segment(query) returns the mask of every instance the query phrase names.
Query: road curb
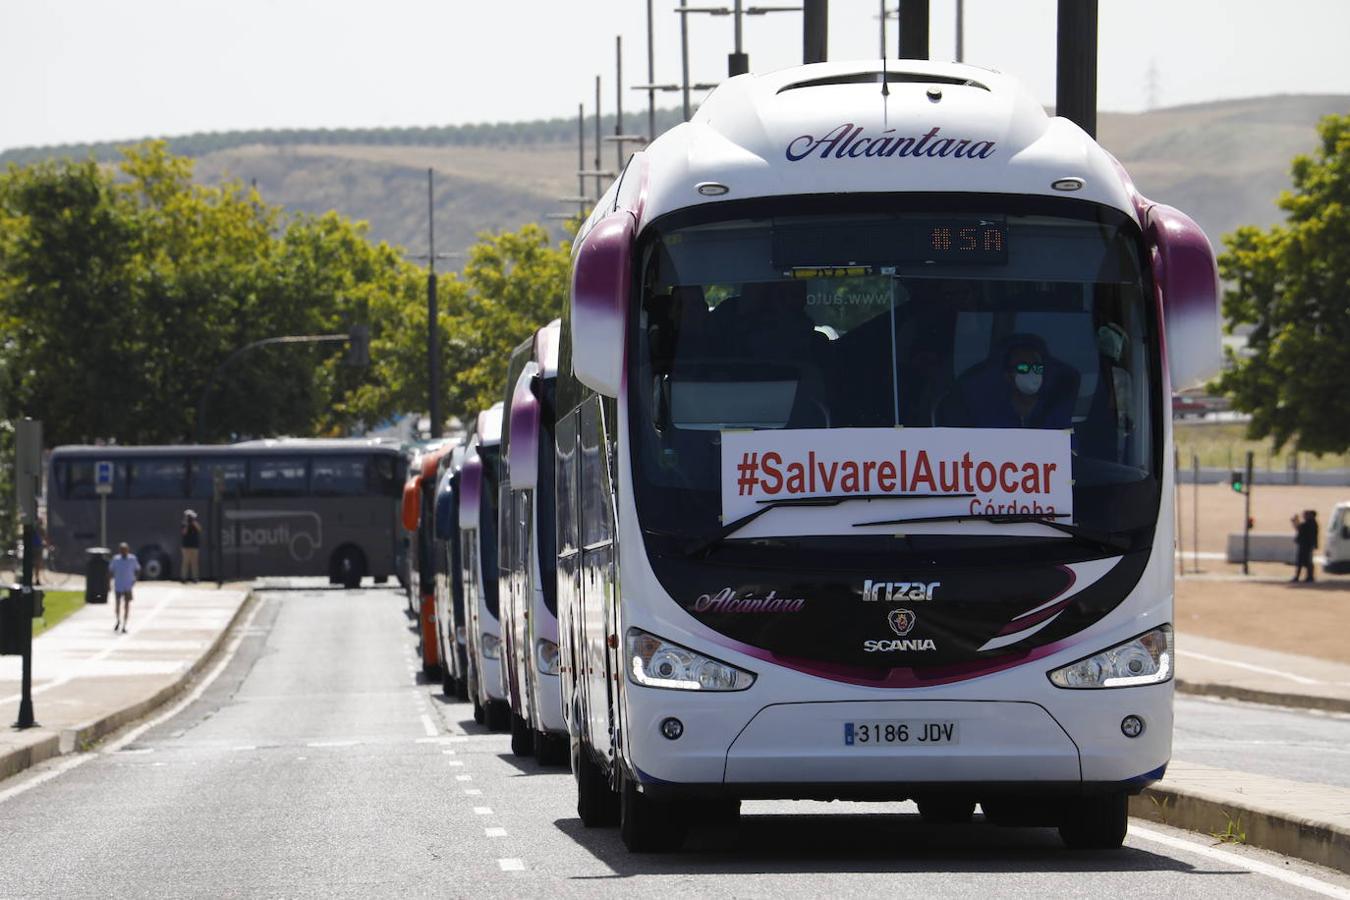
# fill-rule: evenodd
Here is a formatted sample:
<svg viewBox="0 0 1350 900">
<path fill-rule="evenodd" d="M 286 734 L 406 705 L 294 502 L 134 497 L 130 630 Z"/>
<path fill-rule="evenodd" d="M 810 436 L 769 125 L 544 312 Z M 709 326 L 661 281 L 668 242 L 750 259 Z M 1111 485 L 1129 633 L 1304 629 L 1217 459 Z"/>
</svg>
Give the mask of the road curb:
<svg viewBox="0 0 1350 900">
<path fill-rule="evenodd" d="M 1183 789 L 1159 783 L 1148 788 L 1140 795 L 1131 798 L 1129 810 L 1131 816 L 1219 838 L 1230 833 L 1243 833 L 1246 837 L 1239 842 L 1350 874 L 1350 830 L 1336 825 L 1263 808 L 1255 804 L 1238 804 L 1208 796 L 1202 791 Z"/>
<path fill-rule="evenodd" d="M 88 750 L 92 744 L 136 720 L 144 717 L 183 693 L 202 671 L 214 661 L 244 616 L 257 602 L 257 593 L 250 588 L 243 601 L 238 606 L 228 622 L 207 648 L 178 678 L 149 697 L 75 727 L 66 729 L 30 746 L 18 748 L 0 756 L 0 782 L 42 762 L 55 757 Z"/>
<path fill-rule="evenodd" d="M 1177 679 L 1175 685 L 1178 692 L 1192 695 L 1207 696 L 1295 708 L 1350 713 L 1350 699 L 1303 694 L 1260 690 L 1220 683 L 1196 682 Z"/>
</svg>

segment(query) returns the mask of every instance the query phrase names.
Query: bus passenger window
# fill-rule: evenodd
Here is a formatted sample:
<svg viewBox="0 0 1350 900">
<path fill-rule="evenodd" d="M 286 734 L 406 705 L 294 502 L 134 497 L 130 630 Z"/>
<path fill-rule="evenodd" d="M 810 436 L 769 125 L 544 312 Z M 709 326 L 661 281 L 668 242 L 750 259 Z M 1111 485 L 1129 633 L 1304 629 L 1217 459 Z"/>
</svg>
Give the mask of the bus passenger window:
<svg viewBox="0 0 1350 900">
<path fill-rule="evenodd" d="M 248 494 L 255 496 L 298 496 L 306 493 L 306 460 L 298 458 L 270 458 L 262 457 L 251 460 L 251 468 L 248 484 Z"/>
<path fill-rule="evenodd" d="M 311 462 L 311 493 L 317 496 L 354 496 L 366 493 L 366 457 L 316 457 Z"/>
<path fill-rule="evenodd" d="M 133 460 L 129 465 L 129 482 L 128 493 L 131 498 L 179 498 L 184 497 L 187 485 L 187 463 L 184 458 L 174 459 L 155 459 Z"/>
<path fill-rule="evenodd" d="M 223 497 L 238 497 L 245 482 L 246 468 L 244 460 L 203 457 L 191 461 L 191 496 L 195 498 L 212 498 L 215 475 L 220 474 Z"/>
</svg>

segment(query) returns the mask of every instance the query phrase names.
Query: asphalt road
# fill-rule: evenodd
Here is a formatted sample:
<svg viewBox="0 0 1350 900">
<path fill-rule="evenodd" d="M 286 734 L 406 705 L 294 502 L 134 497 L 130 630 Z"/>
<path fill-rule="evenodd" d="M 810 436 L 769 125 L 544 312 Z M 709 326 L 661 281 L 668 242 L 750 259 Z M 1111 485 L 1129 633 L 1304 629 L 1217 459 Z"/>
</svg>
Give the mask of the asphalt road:
<svg viewBox="0 0 1350 900">
<path fill-rule="evenodd" d="M 1245 847 L 1215 849 L 1210 841 L 1152 824 L 1134 823 L 1125 850 L 1106 853 L 1068 853 L 1050 829 L 1009 830 L 989 826 L 923 827 L 909 804 L 748 802 L 740 826 L 696 829 L 682 854 L 630 856 L 614 829 L 586 830 L 576 819 L 571 775 L 510 757 L 508 736 L 485 733 L 472 723 L 468 705 L 444 703 L 437 688 L 415 681 L 414 635 L 401 595 L 391 590 L 268 590 L 244 631 L 237 651 L 201 696 L 142 732 L 0 785 L 0 896 L 621 896 L 854 896 L 907 895 L 1222 897 L 1350 895 L 1350 879 Z"/>
</svg>

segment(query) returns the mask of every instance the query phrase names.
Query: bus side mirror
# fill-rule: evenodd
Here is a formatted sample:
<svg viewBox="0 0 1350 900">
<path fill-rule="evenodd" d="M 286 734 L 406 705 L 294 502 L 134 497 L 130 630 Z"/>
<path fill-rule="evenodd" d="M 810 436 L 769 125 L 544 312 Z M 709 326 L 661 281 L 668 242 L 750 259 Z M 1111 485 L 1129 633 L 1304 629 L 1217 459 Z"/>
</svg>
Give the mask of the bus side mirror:
<svg viewBox="0 0 1350 900">
<path fill-rule="evenodd" d="M 527 365 L 515 385 L 511 400 L 507 466 L 512 489 L 533 490 L 537 487 L 538 477 L 539 446 L 542 414 L 541 405 L 532 388 L 536 377 L 535 367 L 533 363 Z"/>
<path fill-rule="evenodd" d="M 1148 209 L 1146 231 L 1151 251 L 1151 266 L 1155 284 L 1161 296 L 1168 366 L 1172 389 L 1177 390 L 1200 384 L 1219 373 L 1222 358 L 1219 280 L 1214 252 L 1205 234 L 1190 217 L 1171 207 L 1159 204 Z"/>
<path fill-rule="evenodd" d="M 420 519 L 420 493 L 421 475 L 409 479 L 404 486 L 402 501 L 401 517 L 404 529 L 409 532 L 417 531 Z"/>
<path fill-rule="evenodd" d="M 577 380 L 603 395 L 617 398 L 623 377 L 626 322 L 631 279 L 636 223 L 634 216 L 629 211 L 619 211 L 610 214 L 596 224 L 580 243 L 573 266 L 570 302 L 572 353 L 572 365 Z"/>
<path fill-rule="evenodd" d="M 482 489 L 482 461 L 475 455 L 466 459 L 460 472 L 460 485 L 458 494 L 459 504 L 459 521 L 461 530 L 469 528 L 477 528 L 479 523 L 480 502 Z"/>
<path fill-rule="evenodd" d="M 446 473 L 438 490 L 435 498 L 434 519 L 434 536 L 436 540 L 445 541 L 453 537 L 450 525 L 452 518 L 454 495 L 449 486 L 451 473 Z"/>
</svg>

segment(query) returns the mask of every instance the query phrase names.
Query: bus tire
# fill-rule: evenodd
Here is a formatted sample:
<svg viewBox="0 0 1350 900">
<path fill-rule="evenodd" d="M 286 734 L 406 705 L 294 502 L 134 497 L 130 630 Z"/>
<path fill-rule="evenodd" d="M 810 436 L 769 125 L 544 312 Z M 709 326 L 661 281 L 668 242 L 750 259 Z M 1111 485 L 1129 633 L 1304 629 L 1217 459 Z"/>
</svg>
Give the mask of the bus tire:
<svg viewBox="0 0 1350 900">
<path fill-rule="evenodd" d="M 1122 845 L 1128 829 L 1128 795 L 1122 792 L 1082 798 L 1066 803 L 1062 820 L 1059 826 L 1059 833 L 1066 847 L 1075 850 L 1094 850 L 1117 849 Z"/>
<path fill-rule="evenodd" d="M 533 732 L 528 722 L 513 711 L 510 714 L 511 751 L 514 756 L 521 757 L 532 755 L 534 749 Z"/>
<path fill-rule="evenodd" d="M 475 694 L 472 705 L 474 722 L 480 725 L 484 724 L 486 717 L 486 713 L 483 706 Z"/>
<path fill-rule="evenodd" d="M 915 798 L 922 821 L 927 825 L 967 824 L 972 820 L 976 803 L 973 799 L 957 796 L 931 796 Z"/>
<path fill-rule="evenodd" d="M 677 851 L 683 844 L 687 829 L 687 822 L 677 804 L 653 800 L 638 791 L 636 782 L 626 777 L 622 780 L 620 799 L 620 836 L 627 849 L 634 853 Z"/>
<path fill-rule="evenodd" d="M 562 766 L 568 764 L 568 744 L 565 736 L 536 730 L 533 735 L 534 752 L 537 762 L 542 766 Z"/>
<path fill-rule="evenodd" d="M 154 546 L 140 549 L 136 554 L 141 566 L 140 577 L 144 580 L 163 580 L 171 577 L 171 563 L 167 555 Z"/>
<path fill-rule="evenodd" d="M 493 731 L 508 731 L 510 727 L 510 720 L 511 714 L 509 706 L 503 701 L 490 700 L 485 706 L 486 726 Z"/>
<path fill-rule="evenodd" d="M 345 589 L 354 589 L 359 588 L 361 580 L 366 573 L 366 565 L 364 555 L 360 549 L 352 545 L 344 545 L 335 551 L 330 562 L 330 581 L 342 584 Z"/>
<path fill-rule="evenodd" d="M 457 687 L 456 680 L 453 676 L 448 666 L 443 666 L 441 676 L 442 692 L 445 697 L 450 698 L 454 698 L 457 691 Z"/>
<path fill-rule="evenodd" d="M 577 813 L 584 827 L 591 828 L 614 826 L 619 820 L 619 797 L 611 788 L 607 776 L 591 757 L 589 749 L 584 743 L 576 742 L 571 749 L 574 776 L 577 784 Z"/>
</svg>

